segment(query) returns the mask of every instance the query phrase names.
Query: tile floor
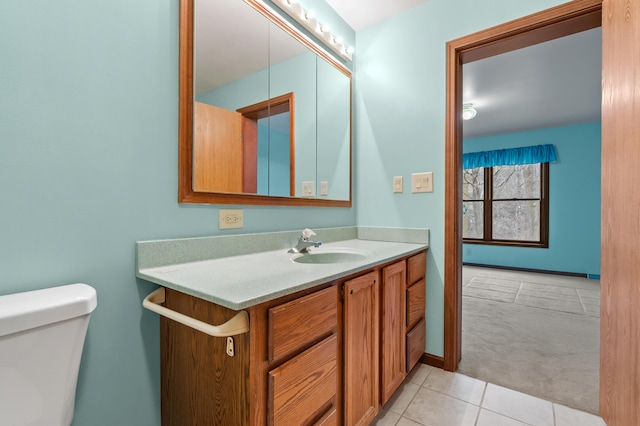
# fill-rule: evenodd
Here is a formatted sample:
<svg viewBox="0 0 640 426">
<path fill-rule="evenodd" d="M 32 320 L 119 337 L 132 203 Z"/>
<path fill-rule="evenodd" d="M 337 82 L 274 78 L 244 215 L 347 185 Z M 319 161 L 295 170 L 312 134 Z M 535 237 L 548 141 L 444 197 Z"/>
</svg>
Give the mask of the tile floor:
<svg viewBox="0 0 640 426">
<path fill-rule="evenodd" d="M 404 383 L 371 424 L 379 426 L 395 425 L 400 426 L 570 426 L 607 426 L 600 417 L 472 378 L 456 373 L 451 373 L 419 363 Z"/>
<path fill-rule="evenodd" d="M 464 296 L 472 297 L 509 303 L 541 309 L 558 311 L 582 316 L 599 317 L 600 309 L 600 281 L 578 277 L 505 270 L 477 267 L 463 266 L 463 286 Z"/>
</svg>

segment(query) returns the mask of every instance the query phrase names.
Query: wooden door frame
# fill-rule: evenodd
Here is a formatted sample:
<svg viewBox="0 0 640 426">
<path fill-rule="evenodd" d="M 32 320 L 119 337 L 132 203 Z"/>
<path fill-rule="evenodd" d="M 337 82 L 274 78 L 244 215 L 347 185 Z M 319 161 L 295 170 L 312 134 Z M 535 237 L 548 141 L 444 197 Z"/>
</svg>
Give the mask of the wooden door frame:
<svg viewBox="0 0 640 426">
<path fill-rule="evenodd" d="M 461 357 L 462 273 L 462 199 L 461 195 L 462 153 L 462 64 L 508 52 L 601 26 L 602 20 L 602 0 L 575 0 L 568 3 L 457 39 L 447 43 L 447 84 L 445 146 L 445 231 L 444 310 L 444 370 L 456 371 Z"/>
</svg>

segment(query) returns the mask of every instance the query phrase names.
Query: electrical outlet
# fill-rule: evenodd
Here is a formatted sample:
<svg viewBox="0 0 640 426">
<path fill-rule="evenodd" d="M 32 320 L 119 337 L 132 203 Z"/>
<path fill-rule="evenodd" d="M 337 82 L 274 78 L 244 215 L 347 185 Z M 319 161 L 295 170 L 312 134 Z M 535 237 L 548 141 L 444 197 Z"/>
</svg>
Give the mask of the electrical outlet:
<svg viewBox="0 0 640 426">
<path fill-rule="evenodd" d="M 393 179 L 393 192 L 396 193 L 402 193 L 403 191 L 403 177 L 401 176 L 394 176 Z"/>
<path fill-rule="evenodd" d="M 328 181 L 321 181 L 320 186 L 320 195 L 323 196 L 327 196 L 328 194 Z"/>
<path fill-rule="evenodd" d="M 425 172 L 423 173 L 416 173 L 412 174 L 412 193 L 418 193 L 433 192 L 433 172 Z"/>
<path fill-rule="evenodd" d="M 315 181 L 303 181 L 302 184 L 302 196 L 305 197 L 315 197 Z"/>
<path fill-rule="evenodd" d="M 228 229 L 243 228 L 243 209 L 235 210 L 225 210 L 221 209 L 219 212 L 219 229 Z"/>
</svg>

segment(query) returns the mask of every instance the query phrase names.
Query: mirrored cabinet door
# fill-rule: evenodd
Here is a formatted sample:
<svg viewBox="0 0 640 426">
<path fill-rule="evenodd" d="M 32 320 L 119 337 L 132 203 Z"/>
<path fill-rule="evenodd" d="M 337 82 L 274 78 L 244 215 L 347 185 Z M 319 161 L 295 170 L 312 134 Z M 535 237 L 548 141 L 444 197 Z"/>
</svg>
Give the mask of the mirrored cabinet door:
<svg viewBox="0 0 640 426">
<path fill-rule="evenodd" d="M 181 0 L 180 56 L 179 202 L 193 203 L 309 205 L 351 207 L 351 74 L 345 67 L 300 36 L 271 11 L 255 0 Z"/>
</svg>

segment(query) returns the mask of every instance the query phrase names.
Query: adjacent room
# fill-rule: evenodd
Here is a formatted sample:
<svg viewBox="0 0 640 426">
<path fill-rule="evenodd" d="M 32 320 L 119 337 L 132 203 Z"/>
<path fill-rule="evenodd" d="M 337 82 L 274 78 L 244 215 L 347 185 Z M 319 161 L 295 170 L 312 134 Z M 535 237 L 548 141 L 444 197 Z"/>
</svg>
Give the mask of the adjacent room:
<svg viewBox="0 0 640 426">
<path fill-rule="evenodd" d="M 461 373 L 594 413 L 598 413 L 600 282 L 601 56 L 601 28 L 597 28 L 466 64 L 463 68 L 463 98 L 469 119 L 463 121 L 464 143 L 463 170 L 463 325 Z"/>
</svg>

